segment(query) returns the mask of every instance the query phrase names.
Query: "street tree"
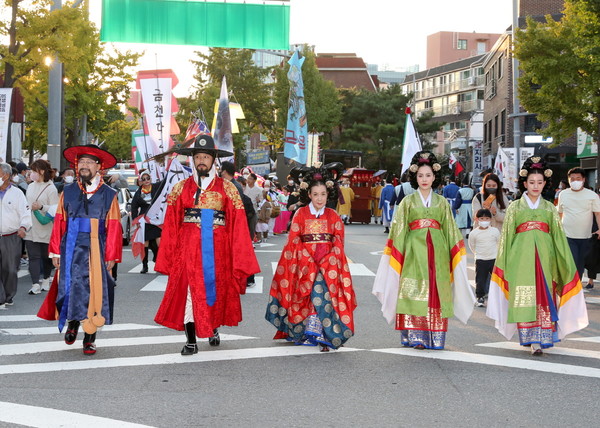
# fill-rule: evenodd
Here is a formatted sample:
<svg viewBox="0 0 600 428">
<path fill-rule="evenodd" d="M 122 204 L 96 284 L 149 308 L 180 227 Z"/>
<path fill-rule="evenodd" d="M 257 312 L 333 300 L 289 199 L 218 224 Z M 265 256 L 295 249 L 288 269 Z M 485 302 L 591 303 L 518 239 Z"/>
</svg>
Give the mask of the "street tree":
<svg viewBox="0 0 600 428">
<path fill-rule="evenodd" d="M 129 84 L 133 79 L 132 71 L 141 55 L 118 51 L 109 46 L 100 43 L 98 30 L 88 18 L 86 9 L 72 6 L 71 2 L 65 4 L 61 9 L 50 12 L 48 0 L 29 1 L 21 0 L 10 0 L 10 20 L 1 24 L 1 32 L 8 37 L 8 45 L 0 46 L 0 65 L 3 71 L 4 87 L 18 87 L 25 100 L 26 128 L 24 147 L 29 149 L 31 158 L 34 152 L 46 153 L 47 145 L 48 70 L 58 58 L 63 65 L 63 76 L 64 122 L 67 146 L 82 142 L 85 137 L 81 135 L 85 120 L 88 125 L 87 130 L 96 136 L 109 129 L 109 117 L 117 117 L 113 113 L 123 110 L 129 96 Z"/>
<path fill-rule="evenodd" d="M 600 142 L 600 6 L 598 0 L 566 0 L 564 13 L 560 21 L 555 21 L 549 15 L 543 24 L 528 18 L 526 30 L 517 30 L 515 40 L 515 55 L 520 60 L 521 75 L 518 81 L 518 86 L 521 103 L 528 112 L 537 114 L 538 118 L 544 125 L 539 131 L 542 135 L 553 138 L 555 146 L 574 134 L 578 127 L 593 137 L 593 141 Z M 600 174 L 600 153 L 597 162 L 597 169 Z"/>
<path fill-rule="evenodd" d="M 226 79 L 229 101 L 240 103 L 246 119 L 237 121 L 241 132 L 234 135 L 234 146 L 239 153 L 245 137 L 253 133 L 263 133 L 274 126 L 273 106 L 271 97 L 272 85 L 269 81 L 271 69 L 258 67 L 252 60 L 253 50 L 241 49 L 210 48 L 207 54 L 200 52 L 195 52 L 198 58 L 191 61 L 196 69 L 194 77 L 196 81 L 194 92 L 188 97 L 179 100 L 180 110 L 176 118 L 183 133 L 178 138 L 182 141 L 192 115 L 200 110 L 204 113 L 209 129 L 213 122 L 215 102 L 220 96 L 220 92 L 223 76 Z"/>
<path fill-rule="evenodd" d="M 364 166 L 369 169 L 384 169 L 397 174 L 399 172 L 402 154 L 402 146 L 406 116 L 405 112 L 406 106 L 410 104 L 411 96 L 403 94 L 399 85 L 393 85 L 376 92 L 371 91 L 350 89 L 341 91 L 343 107 L 339 148 L 363 152 Z M 432 121 L 432 113 L 426 113 L 418 118 L 415 122 L 415 127 L 421 137 L 424 148 L 428 148 L 427 143 L 427 135 L 439 130 L 443 123 Z"/>
</svg>

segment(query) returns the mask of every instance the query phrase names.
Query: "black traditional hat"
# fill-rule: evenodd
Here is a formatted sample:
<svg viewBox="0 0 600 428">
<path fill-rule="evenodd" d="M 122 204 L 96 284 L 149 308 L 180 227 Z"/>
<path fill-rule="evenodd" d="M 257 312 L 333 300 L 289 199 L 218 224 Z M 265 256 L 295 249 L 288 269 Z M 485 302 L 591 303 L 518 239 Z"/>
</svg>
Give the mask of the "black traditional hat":
<svg viewBox="0 0 600 428">
<path fill-rule="evenodd" d="M 83 156 L 91 156 L 96 158 L 101 166 L 101 169 L 109 169 L 115 166 L 117 162 L 117 160 L 114 155 L 94 144 L 87 144 L 89 145 L 72 146 L 64 149 L 63 154 L 64 158 L 73 166 L 77 165 L 79 159 Z"/>
<path fill-rule="evenodd" d="M 229 157 L 234 156 L 232 152 L 222 150 L 215 147 L 215 143 L 213 138 L 209 135 L 202 134 L 195 137 L 193 144 L 188 147 L 177 150 L 178 154 L 192 156 L 197 153 L 206 153 L 218 158 L 225 157 Z"/>
</svg>

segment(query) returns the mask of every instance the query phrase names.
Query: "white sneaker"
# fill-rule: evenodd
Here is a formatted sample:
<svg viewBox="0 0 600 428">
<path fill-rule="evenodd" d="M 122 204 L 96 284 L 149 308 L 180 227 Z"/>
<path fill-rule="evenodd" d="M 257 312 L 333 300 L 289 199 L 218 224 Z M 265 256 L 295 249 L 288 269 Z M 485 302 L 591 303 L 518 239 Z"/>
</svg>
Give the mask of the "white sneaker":
<svg viewBox="0 0 600 428">
<path fill-rule="evenodd" d="M 0 304 L 0 310 L 6 310 L 7 308 L 5 304 Z"/>
<path fill-rule="evenodd" d="M 41 284 L 41 291 L 45 291 L 46 292 L 50 290 L 50 286 L 49 279 L 43 279 L 42 283 Z"/>
<path fill-rule="evenodd" d="M 40 284 L 33 284 L 31 288 L 28 293 L 28 294 L 32 295 L 36 295 L 41 293 L 41 288 Z"/>
</svg>

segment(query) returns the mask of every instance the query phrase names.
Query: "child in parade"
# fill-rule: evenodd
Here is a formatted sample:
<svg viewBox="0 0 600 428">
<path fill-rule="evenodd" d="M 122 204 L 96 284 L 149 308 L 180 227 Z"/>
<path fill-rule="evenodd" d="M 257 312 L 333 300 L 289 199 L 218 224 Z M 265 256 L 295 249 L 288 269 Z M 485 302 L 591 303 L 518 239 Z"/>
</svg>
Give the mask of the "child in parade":
<svg viewBox="0 0 600 428">
<path fill-rule="evenodd" d="M 300 345 L 321 346 L 321 351 L 340 348 L 354 333 L 353 312 L 356 306 L 356 301 L 349 268 L 344 250 L 344 227 L 341 219 L 334 210 L 326 207 L 327 200 L 337 200 L 337 192 L 332 179 L 331 172 L 325 168 L 313 168 L 304 174 L 303 181 L 300 187 L 300 198 L 305 205 L 297 210 L 292 220 L 287 243 L 283 249 L 271 286 L 269 302 L 267 306 L 266 319 L 279 330 L 273 339 L 286 339 Z"/>
<path fill-rule="evenodd" d="M 480 209 L 476 214 L 476 216 L 479 226 L 473 230 L 470 234 L 468 242 L 470 248 L 474 254 L 475 258 L 475 270 L 477 307 L 484 307 L 485 297 L 488 295 L 490 279 L 495 262 L 500 235 L 500 231 L 496 228 L 491 226 L 492 213 L 487 209 Z"/>
<path fill-rule="evenodd" d="M 271 213 L 272 207 L 271 202 L 269 202 L 267 198 L 268 192 L 267 190 L 263 190 L 263 198 L 259 201 L 258 206 L 258 220 L 256 226 L 256 231 L 259 242 L 267 242 L 268 235 L 269 229 L 269 222 L 271 219 Z"/>
<path fill-rule="evenodd" d="M 373 291 L 382 304 L 382 313 L 389 323 L 395 322 L 395 328 L 401 331 L 401 344 L 419 349 L 444 349 L 449 318 L 454 315 L 465 324 L 473 311 L 475 299 L 467 278 L 466 261 L 466 252 L 461 234 L 454 221 L 450 207 L 445 198 L 432 191 L 441 180 L 441 167 L 433 153 L 422 151 L 415 154 L 409 168 L 409 181 L 416 192 L 405 197 L 395 211 L 388 240 L 376 275 Z"/>
<path fill-rule="evenodd" d="M 542 350 L 551 347 L 566 335 L 584 328 L 588 325 L 588 317 L 581 284 L 558 213 L 552 202 L 545 201 L 541 195 L 551 184 L 552 171 L 540 157 L 530 157 L 524 163 L 519 173 L 519 186 L 524 195 L 510 205 L 507 210 L 489 292 L 487 316 L 495 320 L 495 327 L 509 340 L 518 329 L 520 345 L 531 346 L 532 355 L 542 355 Z"/>
</svg>

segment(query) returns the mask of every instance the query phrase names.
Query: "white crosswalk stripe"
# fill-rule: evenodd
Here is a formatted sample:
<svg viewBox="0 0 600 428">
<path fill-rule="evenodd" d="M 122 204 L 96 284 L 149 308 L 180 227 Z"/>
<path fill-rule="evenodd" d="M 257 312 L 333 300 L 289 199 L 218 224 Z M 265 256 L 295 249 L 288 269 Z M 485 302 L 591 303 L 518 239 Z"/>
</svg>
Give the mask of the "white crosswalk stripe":
<svg viewBox="0 0 600 428">
<path fill-rule="evenodd" d="M 350 272 L 352 276 L 370 276 L 374 277 L 375 275 L 374 273 L 363 264 L 359 263 L 349 263 Z M 276 270 L 278 265 L 278 262 L 271 262 L 272 266 L 273 274 Z"/>
<path fill-rule="evenodd" d="M 558 347 L 554 347 L 543 350 L 546 353 L 552 355 L 561 355 L 588 358 L 600 359 L 600 352 L 596 351 L 577 349 Z M 498 342 L 494 343 L 488 343 L 478 344 L 475 346 L 487 347 L 491 348 L 513 350 L 530 352 L 530 348 L 522 346 L 520 344 L 513 342 Z"/>
<path fill-rule="evenodd" d="M 143 287 L 140 291 L 154 291 L 165 292 L 168 280 L 168 276 L 160 275 L 153 279 Z M 246 288 L 246 293 L 251 294 L 258 294 L 263 292 L 263 277 L 255 276 L 255 286 L 250 288 Z"/>
<path fill-rule="evenodd" d="M 0 329 L 0 335 L 49 335 L 58 333 L 58 329 L 55 325 L 54 327 L 43 327 L 21 328 L 14 328 Z M 101 328 L 102 331 L 117 331 L 132 330 L 155 329 L 162 328 L 161 326 L 155 325 L 148 325 L 140 324 L 127 323 L 121 324 L 107 325 Z"/>
</svg>

